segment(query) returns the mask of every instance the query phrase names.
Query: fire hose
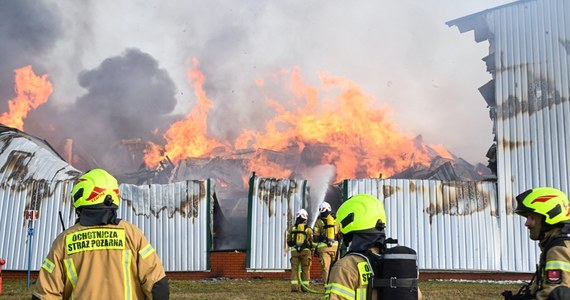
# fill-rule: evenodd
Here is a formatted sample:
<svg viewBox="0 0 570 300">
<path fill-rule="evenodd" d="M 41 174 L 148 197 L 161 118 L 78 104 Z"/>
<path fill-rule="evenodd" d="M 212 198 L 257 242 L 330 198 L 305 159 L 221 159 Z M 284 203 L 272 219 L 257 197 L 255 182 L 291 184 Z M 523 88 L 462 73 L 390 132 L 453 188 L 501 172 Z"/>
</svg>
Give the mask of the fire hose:
<svg viewBox="0 0 570 300">
<path fill-rule="evenodd" d="M 326 295 L 326 292 L 317 291 L 310 288 L 309 287 L 309 286 L 305 284 L 303 280 L 301 278 L 302 268 L 302 264 L 299 264 L 298 267 L 297 274 L 298 280 L 303 290 L 307 291 L 314 294 L 319 294 Z"/>
<path fill-rule="evenodd" d="M 298 280 L 303 288 L 311 293 L 318 294 L 326 295 L 329 294 L 325 291 L 325 292 L 316 291 L 311 289 L 306 285 L 304 283 L 301 278 L 302 266 L 300 263 L 298 267 L 297 276 Z M 334 264 L 339 258 L 341 251 L 342 238 L 339 233 L 337 236 L 339 241 L 340 241 L 335 253 L 335 257 L 334 262 L 330 264 L 329 271 L 329 275 Z M 325 284 L 325 288 L 326 290 L 326 286 L 328 279 L 323 278 L 324 284 Z"/>
</svg>

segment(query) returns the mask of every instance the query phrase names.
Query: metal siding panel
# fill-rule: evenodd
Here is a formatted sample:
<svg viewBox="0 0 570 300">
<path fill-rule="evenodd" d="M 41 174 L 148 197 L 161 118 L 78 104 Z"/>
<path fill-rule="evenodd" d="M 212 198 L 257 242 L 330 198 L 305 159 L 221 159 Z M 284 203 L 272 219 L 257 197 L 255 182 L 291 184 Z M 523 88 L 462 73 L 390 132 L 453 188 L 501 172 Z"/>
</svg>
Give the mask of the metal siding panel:
<svg viewBox="0 0 570 300">
<path fill-rule="evenodd" d="M 358 193 L 370 193 L 384 202 L 387 215 L 387 236 L 397 238 L 400 244 L 416 249 L 418 256 L 419 269 L 444 270 L 503 271 L 500 266 L 502 252 L 498 246 L 500 239 L 498 218 L 496 214 L 496 184 L 492 182 L 454 182 L 430 180 L 378 179 L 357 179 L 344 181 L 348 197 Z M 379 186 L 383 186 L 380 193 L 377 192 Z"/>
<path fill-rule="evenodd" d="M 250 197 L 250 205 L 252 218 L 250 220 L 250 249 L 248 252 L 248 264 L 246 268 L 252 270 L 281 270 L 290 269 L 290 255 L 285 246 L 285 235 L 288 228 L 290 226 L 295 213 L 298 209 L 306 208 L 306 203 L 304 203 L 306 188 L 305 190 L 306 180 L 296 180 L 255 177 L 253 181 L 252 194 Z"/>
<path fill-rule="evenodd" d="M 17 131 L 5 131 L 0 133 L 0 142 L 3 142 L 3 150 L 0 154 L 0 164 L 5 172 L 0 173 L 0 200 L 0 228 L 3 240 L 13 242 L 0 244 L 0 256 L 8 259 L 4 270 L 28 270 L 29 243 L 31 247 L 30 269 L 37 272 L 57 235 L 74 224 L 76 217 L 69 195 L 72 186 L 71 179 L 80 172 L 62 160 L 50 150 L 36 143 L 40 141 Z M 189 181 L 163 185 L 138 186 L 121 184 L 122 203 L 118 213 L 120 217 L 138 226 L 156 249 L 164 264 L 166 271 L 205 271 L 209 266 L 209 254 L 212 230 L 212 209 L 210 205 L 209 181 Z M 33 223 L 34 233 L 28 242 L 28 227 L 23 215 L 25 206 L 30 205 L 30 201 L 35 201 L 39 207 L 39 219 Z M 64 226 L 59 218 L 60 211 Z"/>
<path fill-rule="evenodd" d="M 568 141 L 570 137 L 567 121 L 568 111 L 568 77 L 569 72 L 568 55 L 569 25 L 566 17 L 570 12 L 568 2 L 551 0 L 552 1 L 530 1 L 520 5 L 516 4 L 493 11 L 489 25 L 494 37 L 494 53 L 497 66 L 496 81 L 496 98 L 499 111 L 497 116 L 498 164 L 498 182 L 499 198 L 507 200 L 499 210 L 504 217 L 501 221 L 502 250 L 508 253 L 519 251 L 524 256 L 516 259 L 511 258 L 503 262 L 504 268 L 515 271 L 529 272 L 534 270 L 534 262 L 539 251 L 535 242 L 530 241 L 521 217 L 513 214 L 514 195 L 532 187 L 548 185 L 558 187 L 568 193 Z"/>
<path fill-rule="evenodd" d="M 140 228 L 153 246 L 161 259 L 166 271 L 208 271 L 208 264 L 210 244 L 208 236 L 210 232 L 210 220 L 212 213 L 208 208 L 212 197 L 204 190 L 207 185 L 207 180 L 203 181 L 187 181 L 160 185 L 156 184 L 141 186 L 126 184 L 121 184 L 120 189 L 124 203 L 120 208 L 120 216 Z M 185 211 L 180 210 L 184 207 Z"/>
</svg>

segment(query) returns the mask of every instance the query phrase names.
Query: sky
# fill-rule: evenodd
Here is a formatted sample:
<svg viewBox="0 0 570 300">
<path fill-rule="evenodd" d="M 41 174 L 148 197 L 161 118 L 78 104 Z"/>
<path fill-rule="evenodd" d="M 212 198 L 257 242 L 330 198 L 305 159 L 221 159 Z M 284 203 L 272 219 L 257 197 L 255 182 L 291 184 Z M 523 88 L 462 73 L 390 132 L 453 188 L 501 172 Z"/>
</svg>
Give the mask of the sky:
<svg viewBox="0 0 570 300">
<path fill-rule="evenodd" d="M 426 143 L 443 145 L 451 152 L 473 164 L 487 161 L 485 154 L 493 142 L 492 124 L 486 104 L 477 89 L 491 79 L 482 60 L 488 53 L 488 42 L 476 43 L 472 32 L 462 33 L 455 27 L 446 26 L 445 22 L 511 2 L 503 0 L 444 0 L 282 1 L 112 1 L 0 0 L 0 113 L 8 110 L 7 102 L 14 97 L 14 70 L 30 64 L 38 76 L 46 74 L 54 88 L 47 103 L 29 113 L 25 130 L 55 143 L 71 135 L 89 151 L 103 152 L 107 145 L 101 141 L 135 136 L 151 139 L 154 130 L 164 131 L 196 105 L 197 98 L 186 76 L 194 60 L 198 60 L 205 79 L 204 90 L 213 102 L 208 127 L 213 135 L 235 137 L 240 129 L 258 126 L 261 100 L 255 84 L 257 78 L 265 78 L 284 69 L 297 68 L 307 82 L 318 84 L 320 72 L 345 78 L 356 84 L 379 105 L 389 105 L 392 118 L 401 132 L 422 136 Z"/>
</svg>

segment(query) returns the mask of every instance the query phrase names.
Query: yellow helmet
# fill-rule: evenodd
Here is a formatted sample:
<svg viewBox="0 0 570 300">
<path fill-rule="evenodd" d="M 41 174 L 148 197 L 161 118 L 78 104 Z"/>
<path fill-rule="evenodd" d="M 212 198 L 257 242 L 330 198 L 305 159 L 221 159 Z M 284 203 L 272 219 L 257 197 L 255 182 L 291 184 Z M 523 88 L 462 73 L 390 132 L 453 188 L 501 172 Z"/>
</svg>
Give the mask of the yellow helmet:
<svg viewBox="0 0 570 300">
<path fill-rule="evenodd" d="M 517 204 L 515 211 L 518 215 L 526 216 L 530 211 L 545 216 L 545 223 L 552 225 L 570 220 L 570 209 L 567 196 L 561 191 L 557 189 L 549 187 L 540 187 L 538 188 L 530 189 L 516 196 Z"/>
<path fill-rule="evenodd" d="M 386 215 L 383 204 L 382 202 L 373 196 L 368 194 L 358 194 L 351 197 L 341 204 L 337 212 L 337 219 L 340 223 L 340 230 L 343 234 L 376 228 L 377 229 L 382 230 L 386 223 Z"/>
<path fill-rule="evenodd" d="M 105 170 L 101 169 L 92 169 L 81 176 L 76 182 L 71 192 L 74 206 L 76 209 L 88 206 L 93 206 L 104 203 L 109 206 L 113 204 L 119 207 L 120 199 L 118 184 L 117 180 Z"/>
</svg>

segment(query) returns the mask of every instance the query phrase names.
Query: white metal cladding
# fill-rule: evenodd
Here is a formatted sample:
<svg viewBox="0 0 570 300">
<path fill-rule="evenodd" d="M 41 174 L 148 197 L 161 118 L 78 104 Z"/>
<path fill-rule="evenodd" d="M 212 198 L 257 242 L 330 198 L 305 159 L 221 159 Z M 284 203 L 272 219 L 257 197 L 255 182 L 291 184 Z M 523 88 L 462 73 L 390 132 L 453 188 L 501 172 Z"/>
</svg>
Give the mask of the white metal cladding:
<svg viewBox="0 0 570 300">
<path fill-rule="evenodd" d="M 62 231 L 58 213 L 58 206 L 69 207 L 70 203 L 68 197 L 69 186 L 67 180 L 80 173 L 74 168 L 60 158 L 49 146 L 39 139 L 12 128 L 0 126 L 0 192 L 0 257 L 6 259 L 5 270 L 28 270 L 29 266 L 31 270 L 38 270 L 40 265 L 48 251 L 55 236 Z M 24 217 L 24 210 L 35 210 L 39 212 L 39 219 L 32 222 L 27 222 Z"/>
<path fill-rule="evenodd" d="M 520 218 L 512 214 L 516 195 L 530 188 L 541 186 L 552 186 L 570 193 L 570 102 L 570 91 L 569 87 L 570 69 L 569 57 L 570 45 L 570 3 L 564 0 L 550 1 L 530 1 L 522 5 L 509 6 L 494 12 L 489 16 L 493 21 L 489 28 L 494 34 L 494 55 L 496 67 L 495 75 L 497 111 L 496 117 L 498 160 L 497 168 L 500 199 L 504 199 L 505 222 L 506 226 L 502 227 L 503 247 L 509 253 L 522 252 L 529 255 L 529 259 L 513 259 L 505 260 L 506 268 L 518 269 L 528 267 L 520 264 L 530 260 L 530 267 L 535 265 L 539 249 L 525 243 L 513 243 L 509 241 L 528 241 L 528 236 Z"/>
<path fill-rule="evenodd" d="M 209 180 L 203 181 L 187 181 L 161 185 L 138 186 L 126 184 L 120 184 L 122 201 L 118 214 L 120 218 L 127 220 L 140 228 L 156 250 L 167 271 L 209 271 L 209 252 L 211 245 L 212 212 Z M 0 213 L 0 227 L 2 231 L 2 242 L 0 246 L 0 257 L 7 259 L 7 264 L 2 268 L 6 270 L 28 270 L 37 271 L 48 252 L 54 239 L 63 231 L 63 227 L 68 228 L 75 223 L 75 211 L 68 196 L 73 184 L 69 181 L 32 183 L 18 189 L 11 188 L 1 190 Z M 38 194 L 38 190 L 44 194 L 39 201 L 39 219 L 28 224 L 24 219 L 24 212 L 31 194 Z M 28 228 L 33 228 L 33 235 L 29 235 Z M 31 245 L 31 255 L 29 249 L 27 244 Z"/>
<path fill-rule="evenodd" d="M 38 270 L 43 260 L 49 251 L 52 242 L 58 234 L 63 231 L 58 212 L 61 206 L 69 209 L 70 203 L 68 196 L 69 184 L 63 181 L 55 182 L 29 183 L 16 188 L 10 185 L 3 179 L 0 192 L 1 197 L 0 204 L 0 227 L 2 234 L 2 240 L 0 244 L 0 257 L 6 259 L 6 264 L 2 269 L 7 270 Z M 39 216 L 35 221 L 25 221 L 24 212 L 30 205 L 31 194 L 39 194 L 44 193 L 41 198 L 35 198 Z"/>
<path fill-rule="evenodd" d="M 250 250 L 247 257 L 247 269 L 254 270 L 281 270 L 290 269 L 290 256 L 285 237 L 287 229 L 292 225 L 295 213 L 299 209 L 307 207 L 306 197 L 307 193 L 305 180 L 296 180 L 254 177 L 250 182 L 249 217 L 250 226 L 249 230 Z"/>
<path fill-rule="evenodd" d="M 499 208 L 502 249 L 508 253 L 518 253 L 503 260 L 503 269 L 516 270 L 532 270 L 538 256 L 538 247 L 533 243 L 528 242 L 528 234 L 523 225 L 524 219 L 512 214 L 516 195 L 530 188 L 541 186 L 553 186 L 569 194 L 570 190 L 570 64 L 569 58 L 570 46 L 570 2 L 566 0 L 542 0 L 538 1 L 521 1 L 459 19 L 452 22 L 460 27 L 460 31 L 474 30 L 476 41 L 490 41 L 488 69 L 494 77 L 496 107 L 495 126 L 496 130 L 498 191 L 500 202 Z"/>
<path fill-rule="evenodd" d="M 501 259 L 513 257 L 512 253 L 503 252 L 501 248 L 499 219 L 497 212 L 496 184 L 492 182 L 419 180 L 403 179 L 355 179 L 343 181 L 343 190 L 348 197 L 361 193 L 371 194 L 384 203 L 387 216 L 386 236 L 398 239 L 399 244 L 412 248 L 417 251 L 419 268 L 426 270 L 499 271 L 521 271 L 503 268 Z"/>
<path fill-rule="evenodd" d="M 208 271 L 210 267 L 210 252 L 212 243 L 213 217 L 212 193 L 213 181 L 209 180 L 190 180 L 167 184 L 155 184 L 139 186 L 130 184 L 121 184 L 120 189 L 122 200 L 122 204 L 118 213 L 120 217 L 132 223 L 141 229 L 160 257 L 166 271 Z"/>
<path fill-rule="evenodd" d="M 42 140 L 11 128 L 0 126 L 0 216 L 0 257 L 7 260 L 4 270 L 39 270 L 41 264 L 57 235 L 74 224 L 76 218 L 69 194 L 73 186 L 72 180 L 81 173 L 67 163 L 46 143 Z M 171 184 L 138 186 L 126 184 L 120 184 L 122 200 L 118 216 L 138 226 L 156 249 L 167 271 L 209 271 L 209 252 L 212 243 L 213 217 L 212 205 L 213 181 L 209 180 L 176 182 Z M 37 209 L 40 217 L 32 222 L 26 222 L 23 212 L 28 209 Z"/>
</svg>

